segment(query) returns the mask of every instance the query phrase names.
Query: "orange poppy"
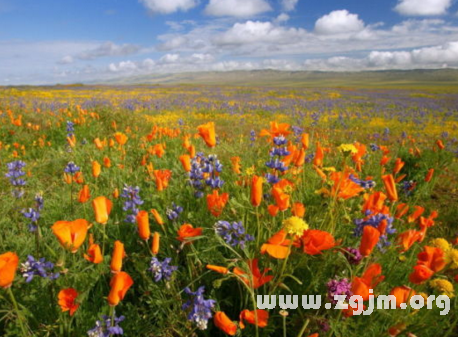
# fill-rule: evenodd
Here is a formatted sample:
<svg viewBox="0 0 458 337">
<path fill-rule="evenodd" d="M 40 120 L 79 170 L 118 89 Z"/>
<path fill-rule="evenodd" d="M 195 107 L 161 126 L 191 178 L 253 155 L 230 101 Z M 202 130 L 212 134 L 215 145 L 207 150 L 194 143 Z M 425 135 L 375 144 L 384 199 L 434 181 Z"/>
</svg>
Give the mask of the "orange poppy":
<svg viewBox="0 0 458 337">
<path fill-rule="evenodd" d="M 363 230 L 363 233 L 359 249 L 360 253 L 364 256 L 366 256 L 370 255 L 375 246 L 378 242 L 381 234 L 379 230 L 376 228 L 372 226 L 366 225 Z"/>
<path fill-rule="evenodd" d="M 252 178 L 251 187 L 251 204 L 256 207 L 260 205 L 262 200 L 263 194 L 263 178 L 256 175 L 255 174 Z"/>
<path fill-rule="evenodd" d="M 0 255 L 0 287 L 7 288 L 11 286 L 13 282 L 19 262 L 19 258 L 16 253 L 11 252 L 7 252 Z"/>
<path fill-rule="evenodd" d="M 162 191 L 168 187 L 169 181 L 173 173 L 169 170 L 155 170 L 153 171 L 155 178 L 155 180 L 157 191 Z"/>
<path fill-rule="evenodd" d="M 177 239 L 182 242 L 186 242 L 188 238 L 192 238 L 201 235 L 203 230 L 201 227 L 195 228 L 190 224 L 183 224 L 178 231 L 178 235 Z"/>
<path fill-rule="evenodd" d="M 74 316 L 73 315 L 80 305 L 74 301 L 77 299 L 78 293 L 74 288 L 65 288 L 67 289 L 62 289 L 58 294 L 58 303 L 61 308 L 61 311 L 64 312 L 68 311 L 70 312 L 70 316 Z"/>
<path fill-rule="evenodd" d="M 411 297 L 415 295 L 416 295 L 416 293 L 413 289 L 406 286 L 398 286 L 400 287 L 396 287 L 391 290 L 390 295 L 392 295 L 396 297 L 396 307 L 400 309 L 400 304 L 405 303 L 409 303 Z"/>
<path fill-rule="evenodd" d="M 225 333 L 231 336 L 235 335 L 237 331 L 237 327 L 235 323 L 231 320 L 228 317 L 225 313 L 221 311 L 217 311 L 214 315 L 214 323 L 216 327 L 217 327 Z"/>
<path fill-rule="evenodd" d="M 240 161 L 240 157 L 236 156 L 232 157 L 231 158 L 232 168 L 233 172 L 237 174 L 241 174 L 241 168 Z"/>
<path fill-rule="evenodd" d="M 108 296 L 108 301 L 111 306 L 115 306 L 124 298 L 127 291 L 134 283 L 130 275 L 122 271 L 114 275 L 110 283 L 111 290 Z"/>
<path fill-rule="evenodd" d="M 395 218 L 399 219 L 404 216 L 408 211 L 410 206 L 405 203 L 401 203 L 396 207 L 396 211 Z"/>
<path fill-rule="evenodd" d="M 220 216 L 229 198 L 229 194 L 227 193 L 223 193 L 220 197 L 218 190 L 214 189 L 212 194 L 207 195 L 207 207 L 211 214 L 216 217 Z"/>
<path fill-rule="evenodd" d="M 266 275 L 271 268 L 265 268 L 261 274 L 258 265 L 258 259 L 252 259 L 247 262 L 250 270 L 250 274 L 241 269 L 237 267 L 233 268 L 233 273 L 239 276 L 246 284 L 254 289 L 256 289 L 260 287 L 264 284 L 272 280 L 275 277 L 272 275 Z"/>
<path fill-rule="evenodd" d="M 383 175 L 382 178 L 386 191 L 388 198 L 392 201 L 396 201 L 398 200 L 398 196 L 395 183 L 394 178 L 392 174 L 388 175 Z"/>
<path fill-rule="evenodd" d="M 316 145 L 316 150 L 315 155 L 313 161 L 313 165 L 314 165 L 319 168 L 323 166 L 324 152 L 323 148 L 321 147 L 320 142 L 317 142 Z"/>
<path fill-rule="evenodd" d="M 360 295 L 363 299 L 365 301 L 369 299 L 369 289 L 374 289 L 382 280 L 383 282 L 384 276 L 380 274 L 382 273 L 382 269 L 380 264 L 374 263 L 369 266 L 361 277 L 355 277 L 352 281 L 351 289 L 354 295 Z"/>
<path fill-rule="evenodd" d="M 89 186 L 87 185 L 83 185 L 82 189 L 79 191 L 78 198 L 78 202 L 83 203 L 87 202 L 91 197 L 90 195 Z"/>
<path fill-rule="evenodd" d="M 101 165 L 97 162 L 99 161 L 93 161 L 92 164 L 92 174 L 94 178 L 98 178 L 101 172 Z"/>
<path fill-rule="evenodd" d="M 120 132 L 116 132 L 114 135 L 116 142 L 120 145 L 125 145 L 128 139 L 128 138 L 125 134 Z"/>
<path fill-rule="evenodd" d="M 152 213 L 155 220 L 157 224 L 161 225 L 165 224 L 164 223 L 161 216 L 160 215 L 156 209 L 151 209 L 150 213 L 151 212 Z"/>
<path fill-rule="evenodd" d="M 257 317 L 257 326 L 261 328 L 267 327 L 268 323 L 269 315 L 268 311 L 260 309 L 257 309 L 255 315 L 255 311 L 250 311 L 246 309 L 240 313 L 239 318 L 239 325 L 241 329 L 245 329 L 245 322 L 254 325 L 256 325 L 256 315 Z"/>
<path fill-rule="evenodd" d="M 432 178 L 434 173 L 434 169 L 432 168 L 430 169 L 429 169 L 425 177 L 425 182 L 430 182 Z"/>
<path fill-rule="evenodd" d="M 101 150 L 106 144 L 103 143 L 105 142 L 102 142 L 99 138 L 95 138 L 94 141 L 94 143 L 97 149 Z"/>
<path fill-rule="evenodd" d="M 290 196 L 282 191 L 284 190 L 282 189 L 274 186 L 272 189 L 272 194 L 274 198 L 276 205 L 280 211 L 283 211 L 289 208 L 290 204 Z"/>
<path fill-rule="evenodd" d="M 199 135 L 200 136 L 202 137 L 208 147 L 213 147 L 216 145 L 216 141 L 215 126 L 214 122 L 208 122 L 208 123 L 201 125 L 197 127 Z"/>
<path fill-rule="evenodd" d="M 144 240 L 148 240 L 151 234 L 150 231 L 149 221 L 148 212 L 143 210 L 142 210 L 137 213 L 136 218 L 137 225 L 140 238 Z"/>
<path fill-rule="evenodd" d="M 305 208 L 303 204 L 299 202 L 295 202 L 294 204 L 293 202 L 292 210 L 291 210 L 293 215 L 299 217 L 303 218 L 305 214 Z"/>
<path fill-rule="evenodd" d="M 279 123 L 272 121 L 270 123 L 270 130 L 264 129 L 260 132 L 259 136 L 263 137 L 264 136 L 270 136 L 272 140 L 276 137 L 281 135 L 286 136 L 288 135 L 292 132 L 287 130 L 290 128 L 290 125 L 286 123 Z"/>
<path fill-rule="evenodd" d="M 301 137 L 301 143 L 303 147 L 304 150 L 307 150 L 309 147 L 309 134 L 305 133 L 303 133 Z"/>
<path fill-rule="evenodd" d="M 417 264 L 426 266 L 434 272 L 438 272 L 444 268 L 446 264 L 444 251 L 440 248 L 436 247 L 424 246 L 422 251 L 417 255 L 418 261 L 417 259 Z"/>
<path fill-rule="evenodd" d="M 393 172 L 394 175 L 400 172 L 400 170 L 404 167 L 405 163 L 405 162 L 402 161 L 401 158 L 397 158 L 394 165 Z"/>
<path fill-rule="evenodd" d="M 278 206 L 274 205 L 268 205 L 267 209 L 268 209 L 269 214 L 273 217 L 274 217 L 278 214 L 279 210 Z"/>
<path fill-rule="evenodd" d="M 409 276 L 409 281 L 415 284 L 420 284 L 432 277 L 434 273 L 431 269 L 424 265 L 416 265 L 415 267 L 414 265 L 414 270 Z"/>
<path fill-rule="evenodd" d="M 114 248 L 110 265 L 110 270 L 111 268 L 112 273 L 117 273 L 121 271 L 122 267 L 122 261 L 126 256 L 124 248 L 124 244 L 121 241 L 117 240 L 114 243 Z"/>
<path fill-rule="evenodd" d="M 413 230 L 412 229 L 404 232 L 398 235 L 398 241 L 401 248 L 401 252 L 405 252 L 410 249 L 411 246 L 416 242 L 420 242 L 422 235 L 419 231 Z"/>
<path fill-rule="evenodd" d="M 281 229 L 281 230 L 272 236 L 268 241 L 268 243 L 261 245 L 261 254 L 268 253 L 272 257 L 279 259 L 285 259 L 290 253 L 290 247 L 289 249 L 290 242 L 287 238 L 287 234 L 285 230 Z"/>
<path fill-rule="evenodd" d="M 100 246 L 97 244 L 91 243 L 87 251 L 87 254 L 84 254 L 84 258 L 89 261 L 95 264 L 99 264 L 99 263 L 103 262 L 103 255 L 102 255 Z"/>
<path fill-rule="evenodd" d="M 76 253 L 79 247 L 83 244 L 86 237 L 89 225 L 88 221 L 84 219 L 79 219 L 72 221 L 56 221 L 52 227 L 53 233 L 57 238 L 62 246 L 66 249 L 70 249 L 72 253 Z"/>
<path fill-rule="evenodd" d="M 351 180 L 349 172 L 331 172 L 330 178 L 334 183 L 332 187 L 331 194 L 333 196 L 344 199 L 348 199 L 353 197 L 364 191 L 364 188 L 359 185 Z"/>
<path fill-rule="evenodd" d="M 440 150 L 441 148 L 441 150 L 445 148 L 445 145 L 444 145 L 442 140 L 438 140 L 436 141 L 436 145 L 437 145 Z"/>
<path fill-rule="evenodd" d="M 113 196 L 116 200 L 118 198 L 120 194 L 119 195 L 119 190 L 120 189 L 116 188 L 115 189 L 113 192 Z"/>
<path fill-rule="evenodd" d="M 191 159 L 190 155 L 186 154 L 184 154 L 180 156 L 179 159 L 183 167 L 183 168 L 186 172 L 190 172 L 191 170 Z"/>
<path fill-rule="evenodd" d="M 323 250 L 327 250 L 332 248 L 336 245 L 334 237 L 329 233 L 325 231 L 317 230 L 305 230 L 301 238 L 304 253 L 311 255 L 321 254 Z"/>
<path fill-rule="evenodd" d="M 99 196 L 92 201 L 92 206 L 95 214 L 96 222 L 100 223 L 101 224 L 106 224 L 108 221 L 112 208 L 112 204 L 111 200 L 110 200 L 104 196 Z"/>
<path fill-rule="evenodd" d="M 109 157 L 104 157 L 103 160 L 103 164 L 106 168 L 110 168 L 111 166 L 111 161 Z"/>
<path fill-rule="evenodd" d="M 365 202 L 363 206 L 363 211 L 365 214 L 368 210 L 372 212 L 370 213 L 374 215 L 380 213 L 387 214 L 389 211 L 388 207 L 384 204 L 384 203 L 387 198 L 387 196 L 382 192 L 375 192 L 371 194 L 364 194 L 363 198 Z"/>
<path fill-rule="evenodd" d="M 228 268 L 220 266 L 212 265 L 206 265 L 206 268 L 213 271 L 217 272 L 224 275 L 228 273 L 229 272 Z"/>
<path fill-rule="evenodd" d="M 423 213 L 425 209 L 423 207 L 419 206 L 413 206 L 415 207 L 415 211 L 410 215 L 409 215 L 407 219 L 409 224 L 410 223 L 411 223 L 418 219 Z"/>
<path fill-rule="evenodd" d="M 160 243 L 160 234 L 157 232 L 155 232 L 153 236 L 152 247 L 152 253 L 155 255 L 157 255 L 159 251 Z"/>
</svg>

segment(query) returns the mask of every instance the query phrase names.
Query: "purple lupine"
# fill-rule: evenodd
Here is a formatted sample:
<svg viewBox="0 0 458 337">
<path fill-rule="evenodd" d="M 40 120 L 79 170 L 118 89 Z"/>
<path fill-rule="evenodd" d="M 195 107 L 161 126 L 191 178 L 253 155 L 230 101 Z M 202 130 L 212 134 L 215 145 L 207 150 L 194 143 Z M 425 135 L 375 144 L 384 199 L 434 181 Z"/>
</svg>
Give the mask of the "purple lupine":
<svg viewBox="0 0 458 337">
<path fill-rule="evenodd" d="M 287 150 L 286 143 L 287 145 L 287 140 L 283 135 L 279 135 L 281 136 L 274 137 L 273 141 L 275 146 L 270 150 L 269 154 L 271 159 L 265 163 L 265 165 L 275 171 L 273 174 L 269 173 L 265 175 L 266 178 L 269 183 L 273 184 L 279 181 L 278 175 L 277 171 L 282 173 L 288 170 L 288 168 L 281 159 L 285 156 L 289 155 L 291 153 Z"/>
<path fill-rule="evenodd" d="M 352 181 L 365 189 L 369 189 L 375 187 L 376 185 L 375 181 L 371 180 L 362 180 L 356 177 L 352 174 L 350 174 L 349 179 Z"/>
<path fill-rule="evenodd" d="M 16 187 L 12 192 L 13 196 L 18 199 L 22 197 L 24 193 L 23 189 L 19 188 L 26 185 L 26 181 L 20 177 L 25 176 L 25 172 L 22 170 L 26 165 L 26 163 L 20 160 L 17 161 L 14 161 L 7 164 L 8 171 L 5 175 L 5 177 L 9 178 L 10 182 L 12 186 Z"/>
<path fill-rule="evenodd" d="M 155 257 L 151 258 L 150 267 L 148 270 L 151 271 L 154 277 L 155 282 L 159 282 L 162 278 L 168 281 L 171 279 L 172 273 L 178 269 L 178 267 L 176 266 L 170 266 L 171 258 L 166 258 L 161 262 Z"/>
<path fill-rule="evenodd" d="M 383 220 L 386 220 L 386 225 L 385 234 L 381 235 L 378 243 L 378 247 L 381 248 L 387 246 L 391 244 L 388 240 L 388 234 L 393 234 L 397 231 L 392 225 L 394 218 L 387 214 L 380 213 L 374 214 L 368 209 L 365 213 L 365 218 L 361 219 L 355 219 L 354 222 L 356 226 L 354 230 L 354 236 L 361 236 L 363 232 L 364 226 L 371 226 L 375 228 L 378 228 Z"/>
<path fill-rule="evenodd" d="M 123 316 L 118 317 L 114 316 L 114 320 L 113 324 L 111 318 L 105 315 L 102 315 L 102 320 L 97 320 L 95 327 L 87 332 L 89 337 L 108 337 L 118 335 L 123 335 L 123 329 L 118 324 L 126 318 Z"/>
<path fill-rule="evenodd" d="M 193 297 L 181 306 L 183 310 L 189 310 L 187 318 L 192 322 L 194 322 L 199 330 L 203 330 L 207 329 L 208 320 L 212 318 L 212 310 L 217 302 L 211 299 L 205 300 L 203 295 L 205 291 L 205 287 L 201 285 L 196 292 L 192 292 L 187 286 L 184 290 L 184 292 Z"/>
<path fill-rule="evenodd" d="M 32 255 L 28 255 L 26 262 L 21 264 L 21 271 L 22 275 L 26 280 L 27 283 L 31 282 L 34 276 L 38 276 L 52 280 L 56 279 L 61 275 L 57 272 L 53 272 L 54 267 L 53 263 L 45 260 L 45 258 L 41 258 L 37 261 Z"/>
<path fill-rule="evenodd" d="M 359 251 L 360 250 L 352 247 L 346 247 L 348 248 L 344 248 L 344 254 L 350 264 L 352 264 L 356 265 L 360 263 L 363 257 Z"/>
<path fill-rule="evenodd" d="M 351 290 L 351 282 L 346 278 L 342 278 L 344 279 L 333 279 L 331 280 L 326 284 L 327 288 L 327 293 L 328 299 L 332 302 L 330 303 L 336 304 L 338 300 L 334 299 L 335 294 L 336 295 L 344 295 L 346 296 L 346 300 L 348 300 L 353 294 Z"/>
<path fill-rule="evenodd" d="M 138 206 L 144 204 L 139 195 L 140 189 L 138 186 L 134 187 L 125 184 L 121 194 L 121 197 L 125 199 L 123 207 L 123 210 L 131 213 L 126 216 L 125 222 L 132 223 L 136 223 L 136 216 L 139 211 Z"/>
<path fill-rule="evenodd" d="M 66 124 L 67 137 L 72 137 L 74 134 L 74 123 L 70 121 L 67 121 Z"/>
<path fill-rule="evenodd" d="M 72 161 L 68 163 L 64 170 L 65 173 L 74 174 L 80 171 L 80 167 L 79 167 Z"/>
<path fill-rule="evenodd" d="M 253 241 L 254 237 L 246 233 L 245 229 L 241 221 L 239 222 L 232 222 L 232 224 L 227 221 L 221 220 L 215 223 L 214 227 L 216 234 L 220 236 L 224 239 L 226 243 L 234 247 L 239 245 L 243 250 L 247 241 Z"/>
<path fill-rule="evenodd" d="M 176 203 L 172 203 L 172 208 L 169 208 L 166 210 L 166 214 L 169 220 L 176 220 L 183 211 L 183 207 L 180 206 L 175 204 Z"/>
</svg>

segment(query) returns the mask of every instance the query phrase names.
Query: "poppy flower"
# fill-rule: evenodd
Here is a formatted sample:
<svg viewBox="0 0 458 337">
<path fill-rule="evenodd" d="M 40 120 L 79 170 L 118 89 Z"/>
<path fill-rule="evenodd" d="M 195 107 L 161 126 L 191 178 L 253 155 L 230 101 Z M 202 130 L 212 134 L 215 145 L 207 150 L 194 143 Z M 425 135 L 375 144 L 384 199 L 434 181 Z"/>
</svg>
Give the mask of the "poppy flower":
<svg viewBox="0 0 458 337">
<path fill-rule="evenodd" d="M 105 142 L 102 142 L 99 138 L 95 138 L 93 142 L 97 149 L 102 150 L 103 148 L 106 144 L 103 143 Z"/>
<path fill-rule="evenodd" d="M 150 231 L 149 221 L 148 212 L 143 210 L 142 210 L 137 213 L 136 218 L 137 225 L 138 227 L 138 231 L 140 238 L 144 240 L 148 240 L 151 234 Z"/>
<path fill-rule="evenodd" d="M 259 269 L 258 264 L 258 259 L 252 259 L 247 262 L 250 270 L 250 274 L 241 269 L 237 267 L 233 268 L 233 273 L 239 276 L 246 284 L 254 289 L 256 289 L 260 287 L 264 284 L 272 280 L 275 277 L 272 275 L 266 275 L 271 268 L 265 268 L 262 273 Z"/>
<path fill-rule="evenodd" d="M 151 209 L 150 213 L 151 212 L 152 213 L 155 220 L 157 224 L 161 225 L 165 224 L 164 223 L 161 216 L 160 215 L 156 209 Z"/>
<path fill-rule="evenodd" d="M 157 232 L 155 232 L 153 236 L 152 245 L 151 250 L 152 248 L 152 253 L 155 255 L 157 255 L 159 251 L 160 241 L 160 234 Z"/>
<path fill-rule="evenodd" d="M 114 190 L 112 196 L 113 194 L 113 198 L 117 199 L 119 196 L 120 195 L 119 190 L 118 188 L 114 188 L 116 189 Z"/>
<path fill-rule="evenodd" d="M 274 205 L 268 205 L 267 209 L 269 213 L 272 217 L 274 217 L 278 214 L 279 210 L 278 206 Z"/>
<path fill-rule="evenodd" d="M 398 286 L 400 287 L 396 287 L 391 290 L 390 295 L 392 295 L 396 297 L 396 307 L 399 308 L 402 303 L 409 303 L 411 297 L 415 295 L 416 295 L 416 293 L 413 289 L 406 286 Z"/>
<path fill-rule="evenodd" d="M 231 320 L 228 317 L 225 313 L 221 311 L 217 311 L 214 315 L 214 323 L 216 327 L 217 327 L 225 333 L 231 336 L 235 335 L 237 331 L 237 327 L 235 323 Z"/>
<path fill-rule="evenodd" d="M 311 255 L 323 254 L 322 253 L 323 250 L 327 250 L 332 248 L 336 245 L 333 235 L 325 231 L 317 230 L 305 230 L 301 238 L 304 253 Z"/>
<path fill-rule="evenodd" d="M 111 161 L 109 157 L 104 157 L 103 160 L 103 164 L 106 168 L 110 168 L 111 166 Z"/>
<path fill-rule="evenodd" d="M 408 219 L 408 223 L 412 223 L 413 222 L 422 215 L 425 209 L 423 207 L 419 206 L 415 206 L 415 210 L 412 214 L 408 216 L 407 221 Z"/>
<path fill-rule="evenodd" d="M 256 325 L 256 315 L 257 317 L 257 326 L 261 328 L 263 328 L 267 326 L 268 325 L 269 315 L 268 311 L 260 309 L 257 309 L 256 312 L 245 309 L 240 313 L 239 318 L 239 325 L 241 329 L 245 329 L 245 322 L 254 325 Z"/>
<path fill-rule="evenodd" d="M 309 134 L 307 133 L 303 133 L 301 137 L 301 143 L 303 147 L 304 150 L 307 150 L 309 147 Z"/>
<path fill-rule="evenodd" d="M 437 247 L 424 246 L 422 251 L 417 255 L 418 261 L 417 259 L 417 264 L 426 266 L 434 272 L 438 272 L 444 268 L 446 264 L 444 251 L 441 248 Z"/>
<path fill-rule="evenodd" d="M 263 177 L 260 177 L 256 175 L 255 174 L 252 178 L 251 187 L 251 204 L 256 207 L 260 205 L 262 200 L 263 194 Z"/>
<path fill-rule="evenodd" d="M 401 158 L 397 158 L 394 165 L 393 172 L 394 175 L 398 173 L 403 168 L 405 164 L 405 162 L 403 162 Z"/>
<path fill-rule="evenodd" d="M 364 256 L 366 256 L 370 255 L 375 246 L 378 242 L 380 237 L 380 231 L 376 228 L 372 226 L 368 225 L 366 225 L 363 230 L 363 233 L 359 249 L 360 253 Z"/>
<path fill-rule="evenodd" d="M 111 213 L 112 207 L 112 201 L 107 198 L 103 196 L 99 196 L 92 201 L 92 206 L 95 214 L 96 222 L 100 223 L 101 224 L 105 224 L 108 222 L 110 211 Z"/>
<path fill-rule="evenodd" d="M 54 235 L 56 236 L 60 243 L 65 249 L 69 249 L 72 253 L 76 253 L 79 247 L 83 244 L 86 237 L 89 225 L 88 221 L 84 219 L 79 219 L 72 221 L 58 221 L 51 227 Z"/>
<path fill-rule="evenodd" d="M 303 204 L 299 202 L 294 202 L 291 210 L 293 215 L 299 217 L 304 217 L 305 213 L 305 208 Z"/>
<path fill-rule="evenodd" d="M 19 259 L 16 253 L 11 252 L 7 252 L 0 255 L 0 287 L 7 288 L 11 286 L 13 282 L 19 262 Z"/>
<path fill-rule="evenodd" d="M 436 141 L 436 144 L 440 150 L 444 149 L 445 148 L 445 144 L 444 146 L 442 139 L 441 141 L 440 139 Z"/>
<path fill-rule="evenodd" d="M 95 264 L 99 264 L 99 263 L 103 262 L 103 255 L 102 255 L 100 246 L 97 244 L 91 243 L 87 251 L 87 254 L 84 254 L 84 258 L 89 261 Z"/>
<path fill-rule="evenodd" d="M 229 197 L 228 193 L 223 193 L 220 197 L 218 190 L 214 189 L 212 194 L 207 195 L 207 207 L 211 214 L 216 217 L 220 216 L 229 198 Z"/>
<path fill-rule="evenodd" d="M 380 264 L 374 263 L 369 266 L 361 277 L 355 277 L 352 281 L 351 289 L 354 295 L 360 295 L 363 299 L 365 301 L 369 299 L 369 289 L 374 289 L 384 278 L 382 274 L 382 269 Z"/>
<path fill-rule="evenodd" d="M 90 195 L 89 186 L 87 185 L 83 185 L 82 189 L 79 191 L 78 198 L 78 202 L 83 203 L 87 202 L 91 197 Z"/>
<path fill-rule="evenodd" d="M 408 205 L 405 203 L 401 203 L 396 207 L 396 211 L 395 218 L 399 219 L 405 215 L 409 210 L 409 205 Z"/>
<path fill-rule="evenodd" d="M 184 154 L 179 157 L 179 159 L 183 167 L 183 168 L 186 172 L 190 172 L 191 170 L 191 158 L 188 154 Z"/>
<path fill-rule="evenodd" d="M 411 246 L 416 242 L 420 242 L 422 235 L 419 231 L 413 230 L 412 229 L 404 232 L 398 235 L 398 241 L 399 245 L 401 248 L 401 252 L 405 252 L 410 249 Z"/>
<path fill-rule="evenodd" d="M 113 276 L 110 285 L 111 289 L 108 297 L 108 301 L 110 306 L 116 306 L 124 298 L 127 291 L 134 283 L 130 275 L 125 272 L 121 271 Z"/>
<path fill-rule="evenodd" d="M 270 256 L 279 259 L 285 259 L 290 253 L 290 240 L 287 239 L 287 232 L 282 229 L 270 238 L 267 243 L 261 246 L 261 253 L 263 254 L 267 252 Z"/>
<path fill-rule="evenodd" d="M 276 205 L 280 211 L 283 211 L 289 208 L 290 204 L 290 197 L 288 194 L 284 193 L 282 189 L 274 186 L 272 189 L 272 194 L 274 198 Z"/>
<path fill-rule="evenodd" d="M 371 194 L 364 194 L 363 198 L 364 200 L 363 211 L 365 214 L 368 210 L 372 215 L 380 213 L 387 214 L 389 211 L 388 207 L 384 204 L 387 197 L 383 192 L 375 192 Z"/>
<path fill-rule="evenodd" d="M 202 137 L 208 147 L 213 147 L 216 145 L 216 141 L 215 126 L 214 122 L 208 122 L 208 123 L 201 125 L 197 127 L 199 135 L 200 136 Z"/>
<path fill-rule="evenodd" d="M 162 191 L 168 187 L 169 181 L 173 173 L 169 170 L 154 170 L 153 172 L 155 179 L 156 187 L 157 191 Z"/>
<path fill-rule="evenodd" d="M 182 242 L 184 242 L 189 238 L 190 238 L 202 235 L 203 228 L 199 227 L 198 228 L 194 228 L 191 224 L 183 224 L 178 231 L 178 235 L 177 239 Z"/>
<path fill-rule="evenodd" d="M 236 156 L 232 157 L 231 156 L 232 170 L 233 172 L 237 174 L 241 174 L 241 168 L 240 161 L 240 157 Z"/>
<path fill-rule="evenodd" d="M 330 178 L 334 183 L 331 192 L 332 196 L 343 199 L 348 199 L 353 197 L 364 191 L 364 188 L 359 185 L 350 179 L 350 172 L 331 172 Z"/>
<path fill-rule="evenodd" d="M 78 293 L 74 288 L 65 288 L 67 289 L 62 289 L 58 294 L 58 303 L 61 308 L 61 311 L 64 312 L 68 311 L 70 312 L 70 316 L 74 316 L 73 315 L 78 308 L 79 304 L 75 302 L 75 301 L 79 294 Z"/>
<path fill-rule="evenodd" d="M 388 175 L 383 175 L 382 178 L 385 188 L 388 198 L 392 201 L 396 201 L 398 200 L 398 196 L 395 183 L 394 178 L 392 174 Z"/>
<path fill-rule="evenodd" d="M 94 178 L 98 178 L 101 172 L 101 165 L 97 162 L 99 161 L 93 161 L 92 164 L 92 174 Z"/>
<path fill-rule="evenodd" d="M 116 132 L 114 135 L 116 141 L 120 146 L 125 145 L 128 139 L 128 138 L 125 134 L 120 132 Z"/>
<path fill-rule="evenodd" d="M 206 268 L 213 271 L 217 272 L 224 275 L 228 273 L 229 272 L 228 268 L 220 266 L 212 265 L 206 265 Z"/>
<path fill-rule="evenodd" d="M 313 161 L 313 165 L 314 165 L 320 168 L 321 167 L 323 166 L 324 152 L 323 148 L 321 147 L 320 142 L 317 142 L 316 145 L 316 150 L 315 155 Z"/>
<path fill-rule="evenodd" d="M 409 281 L 415 284 L 420 284 L 424 282 L 432 277 L 434 273 L 431 269 L 424 265 L 417 265 L 413 267 L 414 271 L 409 275 Z"/>
<path fill-rule="evenodd" d="M 122 261 L 126 256 L 124 248 L 124 244 L 121 241 L 117 240 L 114 243 L 114 248 L 110 265 L 110 270 L 111 268 L 112 273 L 117 273 L 121 271 L 122 267 Z"/>
<path fill-rule="evenodd" d="M 272 141 L 275 137 L 282 135 L 285 136 L 289 135 L 292 131 L 289 131 L 290 125 L 286 123 L 279 123 L 271 120 L 270 125 L 270 130 L 265 129 L 261 130 L 260 134 L 258 135 L 261 137 L 266 136 L 270 136 Z"/>
</svg>

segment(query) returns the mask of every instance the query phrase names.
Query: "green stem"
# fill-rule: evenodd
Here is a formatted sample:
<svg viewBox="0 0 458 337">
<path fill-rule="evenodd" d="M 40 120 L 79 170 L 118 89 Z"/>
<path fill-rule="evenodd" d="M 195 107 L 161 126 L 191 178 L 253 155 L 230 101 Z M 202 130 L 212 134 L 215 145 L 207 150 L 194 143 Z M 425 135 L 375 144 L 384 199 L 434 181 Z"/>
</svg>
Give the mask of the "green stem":
<svg viewBox="0 0 458 337">
<path fill-rule="evenodd" d="M 283 320 L 283 337 L 287 337 L 286 330 L 286 315 L 284 315 L 282 316 Z"/>
<path fill-rule="evenodd" d="M 301 329 L 297 337 L 302 337 L 310 321 L 310 319 L 307 319 Z"/>
<path fill-rule="evenodd" d="M 23 336 L 29 336 L 23 324 L 23 317 L 20 311 L 19 310 L 16 300 L 13 293 L 11 289 L 11 287 L 9 287 L 8 290 L 8 292 L 10 296 L 12 302 L 16 312 L 18 320 L 22 333 Z"/>
</svg>

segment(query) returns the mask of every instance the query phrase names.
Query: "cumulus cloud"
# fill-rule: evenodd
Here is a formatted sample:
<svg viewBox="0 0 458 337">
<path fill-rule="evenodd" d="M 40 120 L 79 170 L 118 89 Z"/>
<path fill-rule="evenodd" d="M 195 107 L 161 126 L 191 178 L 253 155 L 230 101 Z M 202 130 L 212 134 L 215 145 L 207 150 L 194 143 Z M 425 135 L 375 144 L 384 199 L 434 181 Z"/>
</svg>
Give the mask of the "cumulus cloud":
<svg viewBox="0 0 458 337">
<path fill-rule="evenodd" d="M 103 43 L 95 48 L 78 54 L 76 57 L 81 60 L 92 60 L 98 58 L 110 56 L 125 56 L 136 53 L 140 50 L 140 47 L 136 45 L 130 44 L 117 45 L 112 42 L 108 41 L 108 42 Z"/>
<path fill-rule="evenodd" d="M 315 32 L 318 34 L 325 35 L 344 34 L 346 33 L 362 31 L 365 26 L 363 21 L 359 19 L 357 14 L 350 13 L 346 10 L 337 10 L 323 16 L 316 21 L 315 26 Z"/>
<path fill-rule="evenodd" d="M 294 10 L 299 0 L 282 0 L 281 2 L 282 8 L 286 11 L 290 11 Z"/>
<path fill-rule="evenodd" d="M 452 0 L 399 0 L 399 2 L 394 9 L 399 13 L 403 15 L 412 16 L 423 16 L 442 15 L 446 13 L 448 8 L 451 6 Z"/>
<path fill-rule="evenodd" d="M 64 65 L 66 64 L 70 64 L 74 62 L 74 60 L 72 56 L 68 55 L 66 56 L 65 56 L 61 59 L 58 61 L 58 64 Z"/>
<path fill-rule="evenodd" d="M 151 11 L 155 13 L 166 14 L 170 14 L 179 11 L 186 11 L 194 7 L 199 3 L 195 0 L 139 0 L 143 5 Z"/>
<path fill-rule="evenodd" d="M 264 0 L 210 0 L 209 4 L 205 7 L 205 14 L 213 16 L 221 16 L 244 17 L 249 17 L 257 15 L 272 10 L 271 6 Z"/>
</svg>

